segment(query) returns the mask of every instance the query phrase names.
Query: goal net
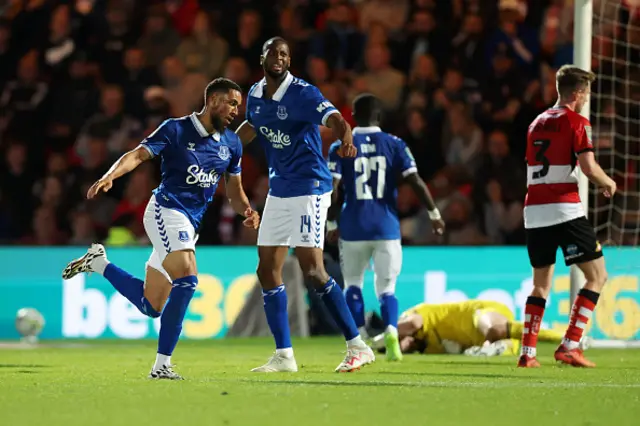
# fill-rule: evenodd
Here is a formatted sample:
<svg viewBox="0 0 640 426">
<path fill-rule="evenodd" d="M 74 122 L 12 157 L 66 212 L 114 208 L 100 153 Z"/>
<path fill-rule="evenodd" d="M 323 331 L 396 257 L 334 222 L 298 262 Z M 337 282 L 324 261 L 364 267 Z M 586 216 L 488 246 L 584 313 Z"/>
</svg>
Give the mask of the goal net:
<svg viewBox="0 0 640 426">
<path fill-rule="evenodd" d="M 603 291 L 595 313 L 590 335 L 602 346 L 626 347 L 640 345 L 640 252 L 637 248 L 640 240 L 640 0 L 592 0 L 592 69 L 598 76 L 592 88 L 590 116 L 596 157 L 601 166 L 618 183 L 618 191 L 613 199 L 606 199 L 594 186 L 590 184 L 589 205 L 589 216 L 605 251 L 609 280 Z"/>
</svg>

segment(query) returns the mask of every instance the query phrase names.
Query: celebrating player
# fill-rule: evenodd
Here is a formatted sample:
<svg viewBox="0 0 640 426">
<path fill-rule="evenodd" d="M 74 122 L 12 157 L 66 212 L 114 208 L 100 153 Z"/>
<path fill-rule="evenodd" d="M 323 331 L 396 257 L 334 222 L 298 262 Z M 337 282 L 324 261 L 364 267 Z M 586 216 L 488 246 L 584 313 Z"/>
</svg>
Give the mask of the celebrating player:
<svg viewBox="0 0 640 426">
<path fill-rule="evenodd" d="M 238 107 L 241 102 L 241 87 L 227 79 L 220 78 L 210 82 L 205 91 L 205 105 L 202 111 L 185 117 L 167 120 L 137 147 L 124 155 L 88 191 L 87 198 L 91 199 L 101 192 L 108 192 L 114 180 L 130 172 L 143 162 L 159 155 L 162 159 L 162 179 L 159 187 L 154 190 L 145 212 L 143 221 L 146 232 L 154 247 L 146 267 L 146 276 L 144 281 L 134 277 L 107 260 L 104 246 L 94 243 L 84 256 L 69 263 L 63 273 L 63 278 L 69 279 L 81 272 L 97 272 L 103 275 L 115 288 L 144 314 L 153 318 L 161 317 L 157 356 L 149 377 L 156 379 L 183 379 L 172 369 L 171 356 L 178 341 L 186 311 L 198 283 L 195 254 L 197 231 L 207 207 L 212 200 L 221 176 L 225 176 L 227 196 L 236 213 L 246 216 L 245 226 L 255 228 L 259 226 L 259 215 L 252 210 L 242 187 L 241 168 L 242 145 L 236 134 L 226 129 L 238 113 Z"/>
<path fill-rule="evenodd" d="M 366 335 L 364 329 L 365 322 L 362 290 L 365 270 L 372 258 L 375 275 L 375 286 L 385 326 L 386 356 L 388 360 L 400 360 L 402 356 L 398 339 L 398 302 L 395 296 L 395 285 L 402 266 L 402 253 L 400 227 L 397 211 L 397 187 L 398 175 L 402 175 L 412 187 L 423 205 L 427 207 L 434 231 L 441 235 L 444 231 L 444 224 L 427 187 L 419 176 L 413 156 L 403 140 L 382 131 L 379 126 L 381 111 L 380 103 L 373 95 L 365 94 L 356 98 L 353 103 L 353 115 L 358 127 L 353 128 L 354 142 L 358 154 L 355 158 L 340 158 L 340 142 L 333 143 L 329 151 L 329 165 L 333 178 L 333 203 L 329 213 L 328 231 L 330 239 L 335 239 L 339 231 L 341 266 L 346 288 L 345 294 L 348 306 L 362 335 Z M 338 190 L 341 182 L 344 188 L 345 200 L 340 217 L 339 230 L 336 221 L 340 208 L 338 201 Z"/>
<path fill-rule="evenodd" d="M 590 84 L 595 78 L 594 74 L 574 66 L 562 66 L 556 74 L 556 85 L 559 98 L 557 104 L 537 117 L 529 127 L 526 156 L 528 167 L 528 192 L 525 200 L 524 215 L 528 254 L 533 270 L 533 290 L 527 301 L 525 311 L 525 331 L 522 341 L 522 353 L 518 363 L 518 367 L 540 367 L 536 357 L 536 344 L 547 298 L 551 287 L 557 248 L 562 248 L 566 265 L 576 264 L 584 274 L 586 282 L 575 301 L 565 337 L 555 353 L 555 360 L 574 366 L 592 367 L 596 365 L 585 358 L 579 345 L 584 330 L 592 315 L 607 277 L 602 249 L 583 209 L 578 190 L 578 179 L 575 168 L 576 158 L 582 172 L 595 184 L 603 188 L 605 197 L 612 197 L 616 190 L 616 183 L 608 177 L 594 159 L 590 122 L 579 114 L 590 95 Z"/>
<path fill-rule="evenodd" d="M 474 300 L 470 301 L 439 304 L 420 304 L 411 308 L 402 314 L 398 324 L 398 331 L 402 353 L 418 352 L 428 354 L 458 354 L 491 356 L 496 355 L 517 355 L 519 340 L 523 333 L 524 324 L 515 320 L 512 312 L 506 305 L 493 301 Z M 539 340 L 551 342 L 561 342 L 563 335 L 552 330 L 539 330 Z M 383 335 L 374 337 L 373 348 L 384 350 Z"/>
<path fill-rule="evenodd" d="M 345 372 L 356 370 L 374 361 L 374 354 L 360 336 L 340 288 L 325 270 L 323 262 L 323 247 L 327 210 L 331 202 L 331 175 L 323 157 L 318 125 L 322 124 L 332 129 L 335 138 L 341 140 L 340 155 L 351 158 L 356 154 L 349 126 L 333 105 L 323 97 L 317 88 L 294 76 L 288 71 L 290 64 L 290 50 L 285 40 L 276 36 L 264 43 L 260 60 L 265 76 L 249 90 L 246 112 L 247 120 L 236 130 L 244 144 L 250 143 L 256 136 L 265 149 L 269 167 L 270 190 L 263 213 L 263 220 L 258 237 L 259 262 L 257 273 L 263 289 L 264 305 L 268 323 L 276 342 L 276 351 L 266 364 L 251 371 L 258 372 L 296 372 L 297 368 L 291 344 L 287 310 L 287 297 L 282 278 L 282 270 L 289 246 L 293 247 L 304 275 L 314 283 L 322 299 L 347 340 L 347 355 L 335 371 Z"/>
</svg>

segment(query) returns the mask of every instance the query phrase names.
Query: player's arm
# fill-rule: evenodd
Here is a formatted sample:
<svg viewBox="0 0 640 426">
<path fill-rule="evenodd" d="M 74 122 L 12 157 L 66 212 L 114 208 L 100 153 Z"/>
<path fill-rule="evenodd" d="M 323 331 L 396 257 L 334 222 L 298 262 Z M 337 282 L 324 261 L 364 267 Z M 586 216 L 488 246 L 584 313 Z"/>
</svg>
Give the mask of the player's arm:
<svg viewBox="0 0 640 426">
<path fill-rule="evenodd" d="M 617 183 L 604 172 L 595 159 L 595 155 L 591 150 L 578 154 L 578 161 L 582 171 L 592 183 L 604 189 L 604 194 L 607 198 L 613 196 L 617 188 Z"/>
<path fill-rule="evenodd" d="M 396 147 L 394 162 L 395 162 L 397 169 L 401 171 L 405 181 L 409 184 L 423 206 L 427 208 L 434 233 L 442 235 L 445 229 L 445 224 L 429 190 L 425 183 L 419 175 L 416 162 L 410 150 L 402 140 L 398 138 L 398 143 Z"/>
<path fill-rule="evenodd" d="M 236 130 L 235 132 L 241 140 L 243 146 L 247 145 L 253 141 L 257 135 L 254 126 L 246 119 Z"/>
<path fill-rule="evenodd" d="M 356 156 L 357 150 L 353 144 L 353 139 L 351 126 L 346 121 L 342 115 L 337 111 L 336 111 L 328 117 L 326 121 L 326 126 L 332 130 L 333 136 L 335 139 L 341 141 L 341 145 L 337 152 L 342 157 L 352 158 Z"/>
<path fill-rule="evenodd" d="M 442 235 L 445 229 L 445 224 L 429 190 L 422 178 L 416 173 L 409 174 L 405 177 L 405 181 L 410 185 L 422 205 L 426 207 L 435 233 Z"/>
<path fill-rule="evenodd" d="M 253 210 L 251 206 L 242 184 L 241 173 L 242 145 L 239 141 L 237 146 L 234 150 L 229 165 L 225 174 L 225 183 L 226 193 L 230 204 L 237 214 L 245 217 L 244 226 L 256 229 L 258 228 L 260 220 L 258 213 Z"/>
<path fill-rule="evenodd" d="M 424 322 L 423 317 L 415 312 L 400 319 L 398 323 L 398 334 L 401 339 L 408 336 L 412 336 L 418 331 L 422 329 Z"/>
<path fill-rule="evenodd" d="M 616 191 L 617 187 L 616 183 L 604 172 L 595 159 L 591 137 L 591 126 L 587 119 L 583 119 L 584 121 L 572 125 L 574 135 L 573 142 L 573 151 L 577 154 L 580 167 L 582 171 L 592 183 L 604 189 L 603 193 L 607 197 L 612 197 Z"/>
<path fill-rule="evenodd" d="M 260 218 L 257 212 L 252 209 L 248 198 L 243 188 L 241 174 L 235 174 L 225 173 L 225 182 L 226 194 L 230 204 L 237 214 L 245 217 L 244 226 L 256 229 L 258 228 L 260 222 Z"/>
<path fill-rule="evenodd" d="M 87 198 L 90 199 L 96 196 L 100 191 L 105 192 L 109 191 L 111 188 L 114 180 L 132 171 L 136 168 L 143 162 L 148 160 L 153 157 L 152 153 L 143 145 L 139 145 L 139 146 L 121 156 L 102 177 L 90 187 L 87 194 Z"/>
<path fill-rule="evenodd" d="M 333 241 L 337 240 L 338 234 L 338 221 L 341 209 L 339 197 L 339 190 L 342 178 L 341 159 L 338 153 L 341 145 L 337 142 L 330 146 L 328 157 L 328 167 L 332 176 L 333 192 L 332 190 L 331 201 L 332 201 L 327 214 L 327 224 L 328 240 L 333 242 Z"/>
</svg>

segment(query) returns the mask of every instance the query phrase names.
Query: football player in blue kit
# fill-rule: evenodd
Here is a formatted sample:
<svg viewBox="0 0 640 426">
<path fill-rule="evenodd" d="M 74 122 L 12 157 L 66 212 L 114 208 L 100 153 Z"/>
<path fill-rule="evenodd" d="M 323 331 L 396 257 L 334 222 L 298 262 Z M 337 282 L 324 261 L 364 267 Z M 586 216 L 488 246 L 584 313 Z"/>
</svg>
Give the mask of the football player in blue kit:
<svg viewBox="0 0 640 426">
<path fill-rule="evenodd" d="M 104 246 L 94 243 L 85 255 L 71 262 L 63 272 L 63 279 L 70 279 L 82 272 L 96 272 L 102 274 L 115 288 L 144 314 L 153 318 L 161 317 L 157 356 L 148 378 L 157 379 L 183 379 L 172 369 L 171 356 L 181 333 L 183 320 L 198 283 L 195 254 L 195 245 L 202 218 L 213 197 L 221 177 L 225 177 L 227 196 L 231 205 L 237 213 L 246 217 L 243 225 L 256 229 L 259 225 L 259 216 L 251 208 L 241 183 L 241 167 L 242 145 L 237 135 L 226 128 L 236 116 L 242 99 L 241 88 L 231 80 L 220 78 L 212 81 L 205 90 L 203 111 L 185 117 L 166 120 L 136 148 L 128 152 L 115 162 L 108 172 L 89 189 L 87 198 L 91 199 L 100 193 L 110 191 L 114 180 L 132 171 L 143 162 L 160 155 L 162 177 L 160 185 L 154 190 L 145 212 L 143 221 L 146 232 L 154 248 L 146 265 L 145 280 L 138 279 L 107 260 Z"/>
<path fill-rule="evenodd" d="M 358 155 L 354 158 L 344 158 L 339 155 L 340 144 L 336 142 L 330 147 L 328 160 L 333 179 L 333 204 L 329 211 L 328 238 L 333 241 L 339 236 L 340 262 L 345 285 L 345 294 L 348 306 L 362 335 L 364 335 L 365 313 L 362 292 L 365 270 L 372 258 L 375 278 L 375 287 L 385 327 L 386 358 L 391 361 L 402 359 L 398 336 L 398 302 L 395 296 L 395 284 L 402 267 L 402 252 L 400 226 L 397 209 L 397 188 L 400 175 L 411 186 L 421 202 L 428 210 L 434 232 L 441 235 L 444 231 L 444 223 L 427 187 L 419 176 L 414 158 L 403 140 L 382 131 L 379 126 L 382 108 L 378 99 L 368 93 L 357 97 L 353 103 L 353 115 L 357 125 L 353 130 L 353 139 Z M 340 184 L 344 191 L 344 202 L 341 213 L 337 198 Z"/>
<path fill-rule="evenodd" d="M 287 310 L 287 297 L 282 277 L 282 268 L 290 246 L 294 248 L 301 268 L 306 278 L 313 282 L 318 292 L 347 341 L 347 355 L 334 371 L 341 372 L 355 371 L 375 360 L 374 354 L 360 336 L 339 285 L 326 272 L 323 261 L 326 213 L 331 203 L 332 180 L 323 154 L 318 125 L 324 125 L 332 129 L 334 138 L 342 141 L 337 153 L 346 157 L 355 156 L 350 127 L 334 106 L 326 100 L 317 88 L 289 73 L 290 59 L 289 47 L 283 38 L 275 37 L 264 43 L 260 60 L 265 76 L 250 89 L 247 102 L 246 120 L 236 131 L 245 145 L 255 139 L 264 147 L 268 161 L 270 189 L 264 210 L 258 237 L 259 264 L 256 272 L 263 289 L 264 307 L 268 323 L 276 343 L 276 351 L 266 364 L 251 370 L 255 372 L 296 372 L 297 368 L 291 342 Z"/>
</svg>

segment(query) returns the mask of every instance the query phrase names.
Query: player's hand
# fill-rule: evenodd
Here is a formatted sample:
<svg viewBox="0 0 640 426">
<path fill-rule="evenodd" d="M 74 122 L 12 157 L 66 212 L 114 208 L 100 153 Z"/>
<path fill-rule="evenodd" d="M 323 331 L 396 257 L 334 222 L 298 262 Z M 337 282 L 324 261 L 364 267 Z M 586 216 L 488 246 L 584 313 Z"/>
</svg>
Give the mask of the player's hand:
<svg viewBox="0 0 640 426">
<path fill-rule="evenodd" d="M 443 235 L 445 231 L 445 223 L 442 219 L 438 219 L 436 220 L 432 220 L 431 222 L 433 233 L 439 235 Z"/>
<path fill-rule="evenodd" d="M 330 231 L 327 232 L 327 241 L 331 243 L 336 243 L 338 240 L 340 235 L 339 234 L 339 230 L 337 229 Z"/>
<path fill-rule="evenodd" d="M 353 145 L 353 141 L 351 133 L 348 133 L 342 141 L 341 145 L 337 152 L 340 157 L 345 158 L 354 158 L 357 154 L 357 148 Z"/>
<path fill-rule="evenodd" d="M 615 193 L 617 189 L 617 185 L 615 181 L 613 179 L 609 179 L 609 181 L 604 187 L 603 191 L 603 195 L 608 198 L 612 198 Z"/>
<path fill-rule="evenodd" d="M 258 213 L 250 208 L 246 209 L 244 214 L 246 218 L 243 222 L 244 226 L 249 228 L 258 229 L 260 222 L 260 217 Z"/>
<path fill-rule="evenodd" d="M 99 192 L 108 192 L 111 188 L 113 184 L 113 179 L 109 176 L 104 176 L 92 185 L 89 189 L 87 193 L 87 199 L 91 199 L 95 197 Z"/>
</svg>

